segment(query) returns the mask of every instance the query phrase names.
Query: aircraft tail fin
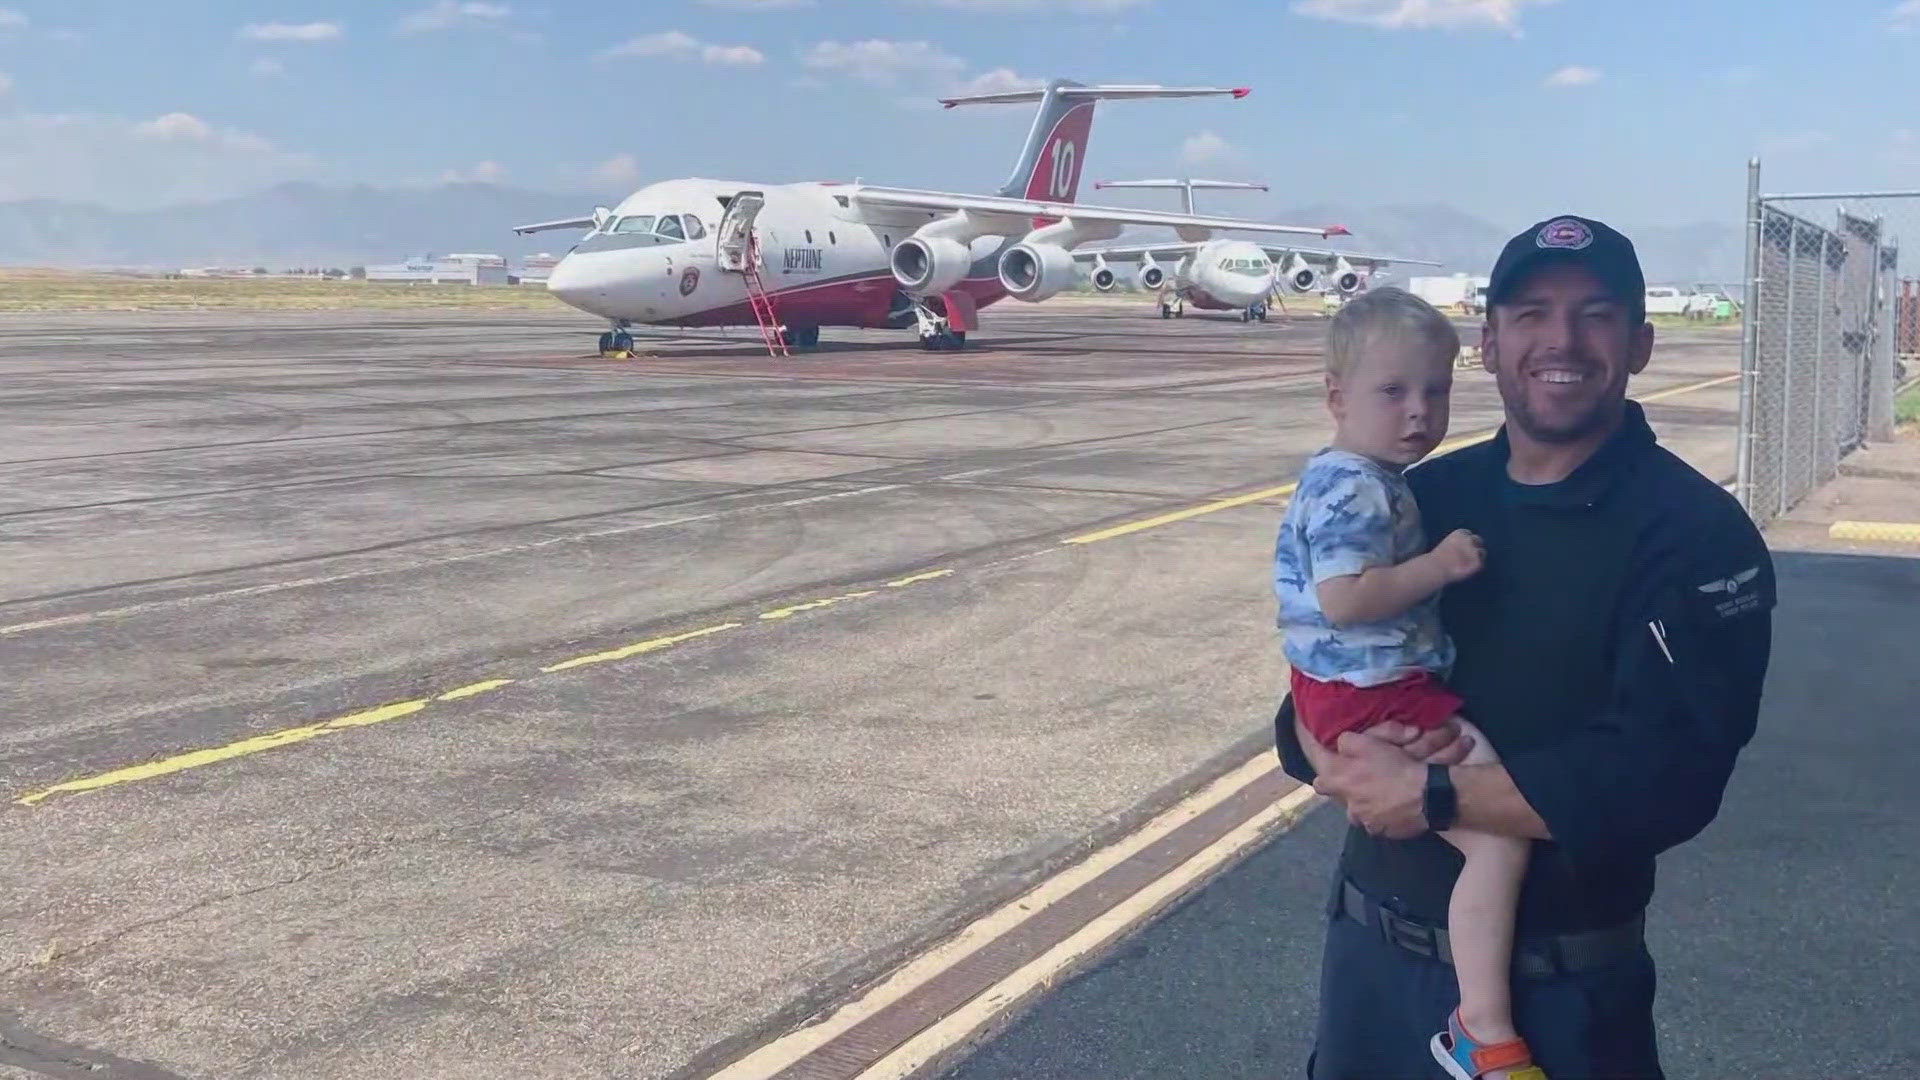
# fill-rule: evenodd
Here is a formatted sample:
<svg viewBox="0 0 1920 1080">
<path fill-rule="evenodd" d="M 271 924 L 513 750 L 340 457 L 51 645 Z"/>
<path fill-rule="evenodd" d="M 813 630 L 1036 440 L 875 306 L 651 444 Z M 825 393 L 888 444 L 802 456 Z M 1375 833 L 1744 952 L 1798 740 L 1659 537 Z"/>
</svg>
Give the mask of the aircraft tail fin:
<svg viewBox="0 0 1920 1080">
<path fill-rule="evenodd" d="M 1112 85 L 1090 86 L 1057 79 L 1043 88 L 940 99 L 946 108 L 970 104 L 1039 102 L 1039 107 L 1014 171 L 998 193 L 1002 196 L 1071 203 L 1076 197 L 1096 101 L 1229 95 L 1237 99 L 1251 92 L 1246 88 L 1177 87 L 1153 85 Z"/>
</svg>

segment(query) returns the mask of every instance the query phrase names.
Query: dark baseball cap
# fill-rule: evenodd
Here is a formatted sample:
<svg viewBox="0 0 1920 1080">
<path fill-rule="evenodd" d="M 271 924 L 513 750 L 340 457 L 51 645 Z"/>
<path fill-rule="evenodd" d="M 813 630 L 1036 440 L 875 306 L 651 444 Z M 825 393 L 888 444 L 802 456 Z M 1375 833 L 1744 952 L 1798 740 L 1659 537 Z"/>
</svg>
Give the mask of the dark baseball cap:
<svg viewBox="0 0 1920 1080">
<path fill-rule="evenodd" d="M 1600 221 L 1566 214 L 1536 223 L 1507 242 L 1490 275 L 1486 301 L 1490 306 L 1510 300 L 1512 291 L 1530 270 L 1548 261 L 1575 262 L 1588 268 L 1610 292 L 1636 312 L 1644 312 L 1646 282 L 1634 246 L 1627 237 Z"/>
</svg>

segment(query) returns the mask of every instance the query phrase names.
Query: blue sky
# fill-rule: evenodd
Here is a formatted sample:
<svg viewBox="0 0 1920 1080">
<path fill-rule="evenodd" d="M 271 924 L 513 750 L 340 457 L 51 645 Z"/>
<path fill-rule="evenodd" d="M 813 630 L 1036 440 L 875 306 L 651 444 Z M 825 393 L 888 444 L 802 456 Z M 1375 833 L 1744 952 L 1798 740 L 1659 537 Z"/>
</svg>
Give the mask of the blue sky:
<svg viewBox="0 0 1920 1080">
<path fill-rule="evenodd" d="M 210 0 L 160 6 L 109 0 L 0 0 L 0 200 L 52 195 L 138 208 L 236 194 L 287 178 L 402 186 L 466 177 L 611 201 L 645 181 L 692 174 L 772 181 L 826 177 L 986 191 L 1003 180 L 1030 116 L 1026 106 L 940 111 L 931 99 L 965 86 L 1006 86 L 1058 76 L 1092 81 L 1250 84 L 1252 98 L 1101 105 L 1090 144 L 1088 176 L 1188 175 L 1270 181 L 1277 194 L 1258 204 L 1216 194 L 1222 213 L 1313 203 L 1441 202 L 1508 226 L 1569 208 L 1640 225 L 1736 219 L 1750 154 L 1764 157 L 1768 189 L 1920 186 L 1920 0 L 1809 4 L 1782 0 L 1277 0 L 1271 3 L 1164 0 Z M 1112 201 L 1168 200 L 1161 192 Z"/>
</svg>

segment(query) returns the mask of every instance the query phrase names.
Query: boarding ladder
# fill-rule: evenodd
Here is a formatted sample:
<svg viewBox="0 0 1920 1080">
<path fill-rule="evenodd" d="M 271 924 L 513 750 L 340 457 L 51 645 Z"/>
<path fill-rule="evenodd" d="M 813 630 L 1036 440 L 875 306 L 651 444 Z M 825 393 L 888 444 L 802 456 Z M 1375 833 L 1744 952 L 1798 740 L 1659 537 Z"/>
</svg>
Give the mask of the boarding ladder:
<svg viewBox="0 0 1920 1080">
<path fill-rule="evenodd" d="M 755 218 L 764 204 L 764 196 L 758 192 L 741 192 L 733 197 L 717 230 L 718 265 L 721 270 L 741 274 L 748 300 L 769 356 L 790 356 L 790 350 L 770 293 L 765 287 L 760 270 L 762 262 L 759 240 L 754 228 Z"/>
</svg>

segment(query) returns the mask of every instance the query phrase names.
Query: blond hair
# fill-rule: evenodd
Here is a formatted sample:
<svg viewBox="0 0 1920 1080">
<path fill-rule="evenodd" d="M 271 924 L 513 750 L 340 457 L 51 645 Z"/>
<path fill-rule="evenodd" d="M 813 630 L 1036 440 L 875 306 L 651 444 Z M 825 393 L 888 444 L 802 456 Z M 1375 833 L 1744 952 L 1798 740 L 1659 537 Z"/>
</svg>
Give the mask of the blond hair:
<svg viewBox="0 0 1920 1080">
<path fill-rule="evenodd" d="M 1426 301 L 1400 288 L 1386 286 L 1369 290 L 1343 305 L 1333 318 L 1328 330 L 1326 348 L 1326 370 L 1337 379 L 1344 379 L 1364 350 L 1375 345 L 1384 333 L 1432 346 L 1436 360 L 1452 364 L 1458 354 L 1461 344 L 1458 332 L 1447 317 Z"/>
</svg>

